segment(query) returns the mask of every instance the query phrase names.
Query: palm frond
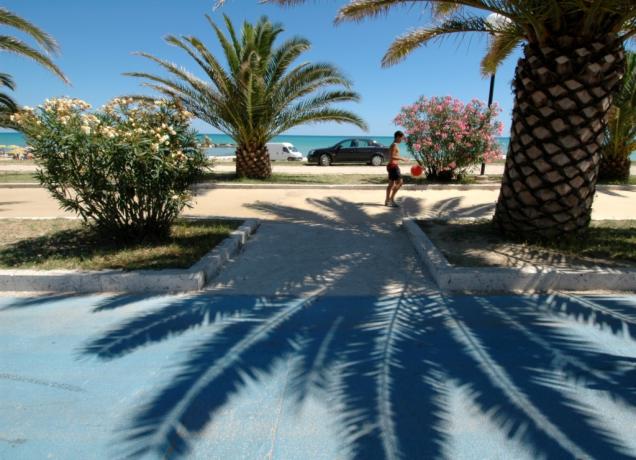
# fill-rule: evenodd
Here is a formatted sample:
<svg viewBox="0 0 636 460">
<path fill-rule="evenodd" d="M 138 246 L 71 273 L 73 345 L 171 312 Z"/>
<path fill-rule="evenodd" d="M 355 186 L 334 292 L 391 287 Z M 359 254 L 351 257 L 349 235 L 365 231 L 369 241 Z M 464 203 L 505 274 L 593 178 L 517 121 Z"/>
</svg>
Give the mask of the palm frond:
<svg viewBox="0 0 636 460">
<path fill-rule="evenodd" d="M 41 46 L 48 52 L 57 53 L 59 49 L 58 45 L 54 38 L 33 24 L 9 11 L 5 7 L 0 7 L 0 24 L 6 26 L 14 28 L 31 36 Z"/>
<path fill-rule="evenodd" d="M 356 0 L 350 2 L 339 10 L 335 20 L 338 23 L 349 20 L 359 21 L 365 19 L 375 17 L 387 13 L 396 6 L 403 5 L 408 2 L 401 0 Z"/>
<path fill-rule="evenodd" d="M 232 94 L 232 82 L 219 62 L 214 58 L 200 41 L 194 37 L 188 37 L 180 38 L 173 36 L 169 36 L 165 38 L 168 43 L 178 47 L 185 51 L 204 71 L 219 91 L 227 95 Z"/>
<path fill-rule="evenodd" d="M 453 2 L 445 2 L 436 2 L 432 4 L 433 16 L 437 18 L 442 19 L 460 11 L 463 7 L 463 6 Z"/>
<path fill-rule="evenodd" d="M 401 61 L 416 49 L 429 43 L 449 36 L 454 36 L 459 33 L 474 32 L 492 32 L 496 30 L 484 19 L 477 17 L 469 17 L 467 18 L 453 18 L 442 21 L 440 24 L 411 31 L 395 40 L 383 58 L 382 65 L 385 67 L 391 66 Z"/>
<path fill-rule="evenodd" d="M 0 93 L 0 112 L 4 113 L 8 112 L 12 113 L 17 111 L 18 108 L 16 102 L 8 95 L 4 93 Z"/>
<path fill-rule="evenodd" d="M 212 416 L 226 403 L 231 394 L 237 391 L 254 370 L 264 372 L 271 369 L 277 359 L 276 354 L 260 352 L 259 347 L 275 336 L 277 331 L 301 314 L 304 307 L 314 301 L 314 296 L 277 305 L 268 305 L 250 312 L 241 318 L 237 318 L 221 332 L 197 346 L 173 383 L 168 387 L 152 402 L 140 410 L 134 421 L 129 440 L 131 447 L 130 458 L 150 453 L 163 454 L 169 449 L 177 456 L 188 451 L 191 439 L 185 428 L 191 433 L 201 430 Z M 286 349 L 291 351 L 293 343 L 287 342 Z M 179 394 L 178 399 L 169 396 Z"/>
<path fill-rule="evenodd" d="M 335 122 L 341 124 L 351 124 L 356 126 L 365 131 L 368 131 L 368 125 L 361 117 L 350 111 L 332 108 L 324 108 L 326 109 L 312 110 L 295 114 L 286 121 L 283 120 L 281 125 L 273 131 L 274 135 L 280 134 L 292 128 L 300 125 L 325 122 Z M 284 119 L 283 114 L 279 118 Z"/>
<path fill-rule="evenodd" d="M 471 7 L 499 14 L 506 17 L 514 15 L 515 10 L 511 6 L 511 2 L 496 0 L 458 0 L 450 1 L 424 0 L 419 2 L 411 0 L 353 0 L 340 9 L 336 17 L 337 23 L 349 20 L 358 21 L 379 16 L 388 13 L 393 7 L 411 5 L 414 3 L 420 3 L 433 8 L 433 14 L 443 17 L 447 16 L 453 12 L 459 12 L 465 7 Z"/>
<path fill-rule="evenodd" d="M 10 74 L 4 73 L 0 73 L 0 86 L 4 86 L 10 89 L 11 90 L 15 90 L 16 84 L 15 86 L 15 82 Z"/>
<path fill-rule="evenodd" d="M 281 45 L 274 53 L 270 62 L 264 78 L 270 87 L 278 83 L 293 62 L 303 53 L 309 50 L 310 46 L 310 42 L 303 38 L 297 37 L 288 40 Z"/>
<path fill-rule="evenodd" d="M 218 40 L 222 47 L 229 66 L 232 72 L 237 73 L 240 67 L 240 62 L 241 56 L 239 55 L 240 51 L 240 46 L 237 46 L 236 38 L 234 35 L 233 28 L 227 15 L 224 15 L 225 24 L 230 24 L 229 28 L 230 34 L 230 40 L 227 39 L 222 31 L 217 24 L 213 22 L 209 15 L 205 15 L 206 19 L 215 32 Z"/>
<path fill-rule="evenodd" d="M 69 83 L 66 77 L 58 67 L 49 57 L 22 41 L 14 37 L 3 35 L 0 38 L 0 51 L 5 51 L 29 58 L 51 71 L 65 82 Z"/>
<path fill-rule="evenodd" d="M 494 73 L 504 60 L 506 60 L 523 41 L 523 34 L 519 30 L 517 34 L 517 29 L 513 29 L 510 33 L 498 33 L 492 35 L 486 55 L 482 58 L 481 67 L 483 75 L 489 75 Z"/>
</svg>

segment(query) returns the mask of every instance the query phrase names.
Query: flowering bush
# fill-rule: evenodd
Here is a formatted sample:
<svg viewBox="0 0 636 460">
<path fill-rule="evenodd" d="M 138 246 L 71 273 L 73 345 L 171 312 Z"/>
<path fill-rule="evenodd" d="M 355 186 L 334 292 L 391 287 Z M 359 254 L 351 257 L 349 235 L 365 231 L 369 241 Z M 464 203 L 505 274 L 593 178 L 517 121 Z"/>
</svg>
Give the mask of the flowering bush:
<svg viewBox="0 0 636 460">
<path fill-rule="evenodd" d="M 407 136 L 407 147 L 426 172 L 426 177 L 432 179 L 448 180 L 465 175 L 468 168 L 482 162 L 488 163 L 501 156 L 500 148 L 494 136 L 502 134 L 503 125 L 494 119 L 500 111 L 495 103 L 489 110 L 481 101 L 473 100 L 467 104 L 448 96 L 431 98 L 421 97 L 414 105 L 404 107 L 395 119 L 395 123 L 404 128 Z"/>
<path fill-rule="evenodd" d="M 36 109 L 27 107 L 13 116 L 13 121 L 24 133 L 39 167 L 37 174 L 39 180 L 60 203 L 64 209 L 76 212 L 83 220 L 110 237 L 126 241 L 164 238 L 168 236 L 171 224 L 183 208 L 192 204 L 191 185 L 203 171 L 207 161 L 196 139 L 196 133 L 189 128 L 190 114 L 168 101 L 135 101 L 125 98 L 115 99 L 96 112 L 90 112 L 91 106 L 82 100 L 62 98 L 47 101 Z"/>
</svg>

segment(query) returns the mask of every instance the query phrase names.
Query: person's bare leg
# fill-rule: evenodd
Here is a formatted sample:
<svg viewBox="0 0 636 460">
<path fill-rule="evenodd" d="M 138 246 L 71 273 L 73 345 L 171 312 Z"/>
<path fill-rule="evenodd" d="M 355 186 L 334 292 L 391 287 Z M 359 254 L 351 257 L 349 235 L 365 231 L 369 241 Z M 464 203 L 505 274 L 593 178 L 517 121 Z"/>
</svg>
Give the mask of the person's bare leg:
<svg viewBox="0 0 636 460">
<path fill-rule="evenodd" d="M 386 194 L 385 205 L 388 205 L 390 201 L 392 191 L 394 187 L 394 181 L 389 181 L 386 191 Z"/>
<path fill-rule="evenodd" d="M 390 199 L 391 202 L 394 202 L 395 196 L 400 188 L 401 188 L 403 184 L 403 180 L 401 179 L 398 181 L 396 181 L 391 194 Z"/>
</svg>

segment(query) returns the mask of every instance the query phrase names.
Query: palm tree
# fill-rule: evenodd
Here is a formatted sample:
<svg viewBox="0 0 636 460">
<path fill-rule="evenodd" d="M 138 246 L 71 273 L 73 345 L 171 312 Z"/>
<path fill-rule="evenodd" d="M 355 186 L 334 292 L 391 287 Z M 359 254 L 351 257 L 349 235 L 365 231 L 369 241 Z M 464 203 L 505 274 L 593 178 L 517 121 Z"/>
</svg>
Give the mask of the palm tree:
<svg viewBox="0 0 636 460">
<path fill-rule="evenodd" d="M 198 38 L 189 36 L 168 36 L 166 41 L 186 52 L 206 74 L 207 82 L 174 64 L 145 53 L 139 54 L 158 64 L 172 76 L 166 77 L 137 72 L 127 74 L 147 80 L 146 85 L 178 101 L 197 117 L 232 137 L 237 144 L 236 157 L 237 176 L 263 179 L 271 176 L 271 166 L 266 144 L 269 140 L 293 127 L 307 123 L 333 121 L 341 123 L 351 123 L 366 130 L 366 125 L 360 117 L 348 111 L 334 108 L 332 104 L 336 102 L 357 101 L 359 96 L 350 90 L 351 82 L 343 76 L 339 70 L 330 64 L 313 64 L 306 62 L 290 69 L 291 64 L 311 46 L 304 38 L 292 38 L 275 47 L 275 41 L 284 28 L 263 17 L 256 25 L 244 22 L 239 39 L 231 21 L 225 15 L 225 23 L 230 38 L 206 15 L 222 47 L 227 66 L 223 67 L 219 61 Z M 343 89 L 325 89 L 341 85 Z"/>
<path fill-rule="evenodd" d="M 515 96 L 510 145 L 500 194 L 494 220 L 504 233 L 529 239 L 550 239 L 577 233 L 589 225 L 608 113 L 614 95 L 618 92 L 624 72 L 624 43 L 636 34 L 636 1 L 627 0 L 423 0 L 419 3 L 431 5 L 438 20 L 429 26 L 411 31 L 395 41 L 383 59 L 385 67 L 397 63 L 418 47 L 447 36 L 471 32 L 486 32 L 494 36 L 482 64 L 484 73 L 490 73 L 520 44 L 524 44 L 522 58 L 518 61 L 513 86 Z M 340 9 L 337 21 L 358 20 L 379 15 L 399 5 L 411 5 L 417 2 L 400 0 L 353 0 Z M 499 14 L 507 20 L 491 23 L 478 14 L 479 10 Z M 269 0 L 282 4 L 296 4 L 303 0 Z"/>
<path fill-rule="evenodd" d="M 53 62 L 47 53 L 56 53 L 58 50 L 58 46 L 55 40 L 45 32 L 26 20 L 7 10 L 6 8 L 0 7 L 0 25 L 13 28 L 28 35 L 36 41 L 42 51 L 37 49 L 17 38 L 7 35 L 0 35 L 0 51 L 13 53 L 31 59 L 56 75 L 66 82 L 68 81 L 64 74 Z M 6 126 L 8 121 L 7 114 L 14 112 L 17 108 L 17 104 L 10 96 L 3 92 L 0 92 L 0 126 Z M 15 83 L 11 75 L 4 73 L 0 73 L 0 87 L 5 87 L 11 90 L 15 90 Z"/>
<path fill-rule="evenodd" d="M 626 72 L 621 91 L 614 99 L 613 107 L 610 111 L 609 122 L 607 129 L 606 140 L 602 153 L 599 174 L 599 178 L 603 180 L 625 182 L 629 180 L 631 163 L 630 158 L 631 153 L 636 151 L 636 53 L 628 52 L 626 61 L 627 63 Z"/>
</svg>

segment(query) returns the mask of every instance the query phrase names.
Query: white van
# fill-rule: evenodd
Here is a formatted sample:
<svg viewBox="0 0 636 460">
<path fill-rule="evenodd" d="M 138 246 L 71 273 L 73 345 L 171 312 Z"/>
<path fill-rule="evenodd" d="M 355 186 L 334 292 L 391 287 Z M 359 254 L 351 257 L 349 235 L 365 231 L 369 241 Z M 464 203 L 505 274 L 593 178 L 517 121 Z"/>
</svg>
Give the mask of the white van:
<svg viewBox="0 0 636 460">
<path fill-rule="evenodd" d="M 284 142 L 282 143 L 267 143 L 266 146 L 268 150 L 269 156 L 271 161 L 302 161 L 303 157 L 302 153 L 297 150 L 291 143 Z"/>
</svg>

